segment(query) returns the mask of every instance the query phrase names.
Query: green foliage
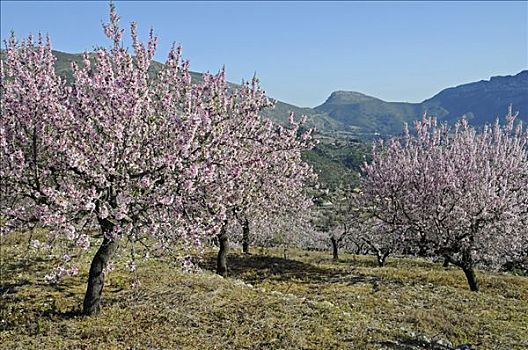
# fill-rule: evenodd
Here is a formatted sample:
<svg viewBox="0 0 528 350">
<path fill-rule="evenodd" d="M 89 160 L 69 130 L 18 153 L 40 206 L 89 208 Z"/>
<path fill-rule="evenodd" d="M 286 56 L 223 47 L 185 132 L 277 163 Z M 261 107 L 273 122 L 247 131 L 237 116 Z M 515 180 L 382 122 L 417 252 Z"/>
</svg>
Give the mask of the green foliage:
<svg viewBox="0 0 528 350">
<path fill-rule="evenodd" d="M 319 182 L 325 187 L 333 190 L 338 187 L 359 185 L 359 179 L 358 175 L 360 168 L 364 161 L 369 159 L 370 147 L 364 143 L 356 143 L 343 140 L 335 139 L 331 141 L 322 142 L 313 149 L 303 154 L 303 159 L 311 165 L 319 176 Z"/>
<path fill-rule="evenodd" d="M 317 148 L 303 153 L 303 160 L 311 165 L 319 176 L 319 181 L 324 187 L 331 188 L 335 188 L 345 182 L 352 182 L 357 181 L 357 175 L 340 163 L 327 157 L 327 155 L 319 149 Z"/>
</svg>

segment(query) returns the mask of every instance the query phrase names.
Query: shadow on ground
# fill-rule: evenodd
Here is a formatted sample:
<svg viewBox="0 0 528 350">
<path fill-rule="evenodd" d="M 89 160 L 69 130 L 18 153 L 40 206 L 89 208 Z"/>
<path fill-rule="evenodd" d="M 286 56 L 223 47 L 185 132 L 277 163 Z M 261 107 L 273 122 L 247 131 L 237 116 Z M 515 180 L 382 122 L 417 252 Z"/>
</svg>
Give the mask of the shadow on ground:
<svg viewBox="0 0 528 350">
<path fill-rule="evenodd" d="M 18 281 L 15 283 L 4 283 L 0 285 L 0 296 L 4 297 L 8 294 L 12 294 L 17 292 L 21 288 L 26 287 L 31 285 L 30 281 L 29 281 L 25 279 Z"/>
<path fill-rule="evenodd" d="M 396 341 L 388 341 L 376 342 L 377 346 L 382 346 L 386 349 L 397 350 L 420 350 L 424 349 L 437 350 L 474 350 L 471 344 L 462 344 L 455 347 L 448 342 L 437 339 L 430 339 L 424 336 L 412 337 L 407 336 L 400 339 Z"/>
<path fill-rule="evenodd" d="M 324 267 L 291 259 L 273 256 L 262 255 L 256 254 L 252 255 L 232 253 L 228 257 L 228 277 L 243 279 L 246 283 L 259 284 L 266 280 L 272 280 L 280 282 L 290 282 L 311 284 L 332 283 L 345 283 L 349 285 L 361 283 L 368 283 L 372 284 L 373 288 L 377 289 L 381 283 L 403 284 L 400 280 L 392 280 L 382 279 L 377 276 L 371 276 L 354 273 L 353 269 L 354 265 L 344 265 L 337 267 Z M 201 268 L 214 272 L 216 268 L 216 254 L 208 254 L 205 258 Z"/>
</svg>

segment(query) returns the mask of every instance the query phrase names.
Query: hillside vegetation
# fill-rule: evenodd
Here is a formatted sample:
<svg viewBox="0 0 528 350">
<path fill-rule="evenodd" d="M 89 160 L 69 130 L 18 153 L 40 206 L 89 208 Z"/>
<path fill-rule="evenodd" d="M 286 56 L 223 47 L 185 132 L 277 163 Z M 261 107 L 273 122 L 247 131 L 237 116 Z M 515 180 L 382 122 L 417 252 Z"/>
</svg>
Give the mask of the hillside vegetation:
<svg viewBox="0 0 528 350">
<path fill-rule="evenodd" d="M 288 122 L 288 118 L 290 111 L 295 114 L 297 120 L 303 115 L 307 115 L 307 126 L 316 128 L 322 132 L 331 132 L 340 131 L 351 132 L 353 129 L 334 119 L 329 117 L 326 113 L 319 112 L 311 108 L 303 108 L 288 104 L 278 100 L 272 99 L 275 105 L 273 108 L 268 108 L 263 111 L 262 115 L 276 122 L 284 124 Z M 73 62 L 78 65 L 82 64 L 82 54 L 72 54 L 59 51 L 52 51 L 56 58 L 55 67 L 57 74 L 64 78 L 71 83 L 72 77 L 71 63 Z M 154 61 L 150 69 L 153 76 L 162 69 L 162 63 Z M 190 72 L 193 83 L 199 83 L 203 81 L 202 74 L 197 72 Z M 230 87 L 234 89 L 241 86 L 234 83 L 229 83 Z M 212 71 L 213 74 L 217 72 Z"/>
<path fill-rule="evenodd" d="M 359 127 L 363 132 L 368 131 L 383 134 L 395 134 L 400 133 L 404 122 L 412 123 L 415 119 L 420 119 L 424 111 L 442 121 L 453 123 L 464 115 L 469 119 L 472 125 L 476 126 L 494 122 L 497 117 L 503 117 L 511 103 L 517 111 L 520 111 L 520 120 L 528 121 L 528 72 L 526 70 L 512 76 L 502 76 L 449 88 L 443 90 L 434 96 L 420 103 L 388 102 L 374 97 L 351 91 L 337 91 L 331 94 L 324 104 L 314 108 L 318 112 L 327 114 L 332 118 L 346 125 Z"/>
<path fill-rule="evenodd" d="M 79 307 L 83 298 L 87 269 L 55 286 L 45 284 L 43 277 L 53 266 L 56 257 L 27 249 L 28 235 L 11 235 L 2 242 L 2 278 L 0 312 L 0 349 L 291 349 L 451 349 L 463 343 L 470 343 L 474 349 L 526 349 L 528 342 L 528 281 L 525 277 L 477 271 L 483 289 L 478 293 L 469 292 L 462 272 L 457 269 L 444 270 L 440 264 L 429 261 L 399 258 L 389 259 L 386 268 L 376 268 L 373 257 L 345 255 L 337 262 L 332 262 L 328 252 L 311 252 L 299 250 L 272 250 L 256 249 L 253 255 L 230 254 L 230 277 L 224 279 L 209 271 L 214 265 L 215 251 L 211 248 L 200 264 L 203 272 L 183 274 L 171 259 L 140 261 L 136 275 L 124 271 L 123 258 L 114 259 L 115 270 L 107 275 L 103 312 L 97 317 L 81 317 Z M 137 277 L 140 287 L 130 287 Z M 87 261 L 81 267 L 89 266 Z"/>
<path fill-rule="evenodd" d="M 434 96 L 419 103 L 389 102 L 354 91 L 334 91 L 322 105 L 312 108 L 295 106 L 275 99 L 275 107 L 264 110 L 263 115 L 277 122 L 286 123 L 290 110 L 298 117 L 305 114 L 308 118 L 307 125 L 316 128 L 322 134 L 340 135 L 346 138 L 355 138 L 370 139 L 378 134 L 398 134 L 402 129 L 403 122 L 411 122 L 420 118 L 424 112 L 452 123 L 465 114 L 475 126 L 494 121 L 496 117 L 502 117 L 506 111 L 509 104 L 513 104 L 515 110 L 520 110 L 520 119 L 527 122 L 528 102 L 528 71 L 524 70 L 515 75 L 493 77 L 489 80 L 483 80 L 444 89 Z M 57 59 L 55 66 L 58 74 L 71 81 L 71 61 L 81 65 L 82 55 L 53 51 Z M 201 73 L 191 72 L 194 83 L 202 81 Z M 160 69 L 161 63 L 154 62 L 152 68 L 153 73 Z M 237 84 L 229 83 L 234 88 Z"/>
<path fill-rule="evenodd" d="M 321 139 L 321 141 L 314 149 L 303 152 L 303 159 L 310 164 L 318 175 L 318 181 L 325 187 L 332 189 L 342 186 L 359 186 L 359 173 L 364 161 L 369 159 L 370 147 L 365 143 L 359 143 L 349 142 L 332 139 Z"/>
</svg>

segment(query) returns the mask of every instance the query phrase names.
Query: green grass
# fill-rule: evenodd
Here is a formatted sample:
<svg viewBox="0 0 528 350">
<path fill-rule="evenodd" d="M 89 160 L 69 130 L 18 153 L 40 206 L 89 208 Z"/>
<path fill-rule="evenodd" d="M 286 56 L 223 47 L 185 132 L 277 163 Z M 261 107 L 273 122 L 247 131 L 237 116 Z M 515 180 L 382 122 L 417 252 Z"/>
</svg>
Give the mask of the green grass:
<svg viewBox="0 0 528 350">
<path fill-rule="evenodd" d="M 27 237 L 22 235 L 4 238 L 2 245 L 2 280 L 0 306 L 0 349 L 337 349 L 432 349 L 431 343 L 438 338 L 455 344 L 470 343 L 477 349 L 524 349 L 528 347 L 528 281 L 526 277 L 477 271 L 482 292 L 474 293 L 468 290 L 463 273 L 455 268 L 445 271 L 440 265 L 423 260 L 389 258 L 386 268 L 377 268 L 373 257 L 345 255 L 337 262 L 332 261 L 328 253 L 297 250 L 275 250 L 254 249 L 253 255 L 245 256 L 234 251 L 230 255 L 230 277 L 224 279 L 210 271 L 214 266 L 214 251 L 209 251 L 201 263 L 202 273 L 181 273 L 171 261 L 148 260 L 139 263 L 137 276 L 125 272 L 122 260 L 116 260 L 116 269 L 106 277 L 103 312 L 97 317 L 86 318 L 79 315 L 90 256 L 83 257 L 84 267 L 78 276 L 69 277 L 57 286 L 45 285 L 43 275 L 53 267 L 53 258 L 26 251 Z M 142 285 L 135 289 L 129 287 L 136 276 Z"/>
</svg>

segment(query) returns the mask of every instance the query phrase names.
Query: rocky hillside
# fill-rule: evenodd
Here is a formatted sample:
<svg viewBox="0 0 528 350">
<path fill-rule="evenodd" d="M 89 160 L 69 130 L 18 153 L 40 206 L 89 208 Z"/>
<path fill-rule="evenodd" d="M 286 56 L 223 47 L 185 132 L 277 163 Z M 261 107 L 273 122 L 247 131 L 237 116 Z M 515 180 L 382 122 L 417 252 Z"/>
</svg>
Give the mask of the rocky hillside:
<svg viewBox="0 0 528 350">
<path fill-rule="evenodd" d="M 442 115 L 442 119 L 452 122 L 464 114 L 470 119 L 472 123 L 480 125 L 484 123 L 493 122 L 497 116 L 502 117 L 507 110 L 509 104 L 513 104 L 514 110 L 519 110 L 521 119 L 528 122 L 528 69 L 513 76 L 499 76 L 493 77 L 489 80 L 483 80 L 443 90 L 432 98 L 424 101 L 421 105 L 423 109 L 445 111 L 446 115 Z"/>
<path fill-rule="evenodd" d="M 441 120 L 452 123 L 464 115 L 475 125 L 480 125 L 494 121 L 497 116 L 502 117 L 506 112 L 509 104 L 513 104 L 514 110 L 519 111 L 521 120 L 528 122 L 528 69 L 513 76 L 501 76 L 477 82 L 465 84 L 443 90 L 431 98 L 419 103 L 388 102 L 356 92 L 346 91 L 336 91 L 321 105 L 314 109 L 325 114 L 349 127 L 358 127 L 365 131 L 387 134 L 398 133 L 401 129 L 403 122 L 410 122 L 421 117 L 424 112 L 436 116 Z"/>
</svg>

